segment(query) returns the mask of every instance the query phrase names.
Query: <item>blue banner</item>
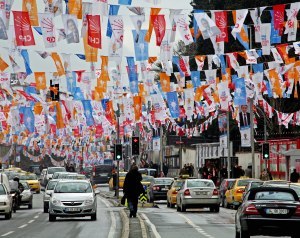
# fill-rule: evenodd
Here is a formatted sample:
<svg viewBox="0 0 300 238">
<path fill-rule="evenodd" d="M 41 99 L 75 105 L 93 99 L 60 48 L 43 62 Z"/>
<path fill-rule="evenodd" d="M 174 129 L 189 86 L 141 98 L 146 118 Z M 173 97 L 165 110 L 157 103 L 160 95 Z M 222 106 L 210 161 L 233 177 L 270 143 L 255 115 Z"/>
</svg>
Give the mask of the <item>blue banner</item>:
<svg viewBox="0 0 300 238">
<path fill-rule="evenodd" d="M 197 40 L 197 34 L 199 30 L 199 26 L 198 25 L 195 16 L 193 19 L 194 36 L 194 42 L 198 41 Z M 205 11 L 197 9 L 196 9 L 195 8 L 194 13 L 201 13 Z"/>
<path fill-rule="evenodd" d="M 32 86 L 28 86 L 24 88 L 24 91 L 28 94 L 30 95 L 31 93 L 36 94 L 37 94 L 36 87 Z"/>
<path fill-rule="evenodd" d="M 132 94 L 137 94 L 139 91 L 138 84 L 138 80 L 134 80 L 130 81 L 130 90 Z"/>
<path fill-rule="evenodd" d="M 74 100 L 84 100 L 85 99 L 83 94 L 80 88 L 81 87 L 76 87 L 75 90 L 75 92 L 73 96 Z"/>
<path fill-rule="evenodd" d="M 240 33 L 237 33 L 236 36 L 238 40 L 241 44 L 246 50 L 249 50 L 249 43 L 248 31 L 248 27 L 247 25 L 243 25 L 243 28 L 248 40 L 248 41 L 244 41 L 242 38 Z M 235 26 L 230 27 L 233 29 L 234 27 Z"/>
<path fill-rule="evenodd" d="M 23 58 L 25 66 L 27 76 L 28 75 L 29 75 L 33 73 L 30 67 L 29 55 L 27 50 L 26 49 L 22 49 L 21 51 L 21 55 Z"/>
<path fill-rule="evenodd" d="M 118 15 L 118 13 L 120 5 L 110 5 L 109 11 L 109 15 Z M 111 38 L 112 34 L 112 29 L 109 19 L 108 20 L 107 29 L 106 36 L 110 38 Z"/>
<path fill-rule="evenodd" d="M 86 56 L 83 54 L 75 54 L 78 58 L 82 60 L 86 60 Z"/>
<path fill-rule="evenodd" d="M 72 71 L 74 72 L 68 72 L 66 73 L 67 87 L 68 92 L 72 94 L 73 95 L 75 94 L 76 84 L 76 72 Z"/>
<path fill-rule="evenodd" d="M 275 30 L 274 21 L 274 11 L 272 10 L 270 10 L 271 18 L 272 18 L 271 21 L 271 34 L 270 38 L 271 40 L 271 44 L 277 44 L 281 43 L 281 36 L 279 34 L 279 30 Z"/>
<path fill-rule="evenodd" d="M 34 110 L 30 107 L 24 107 L 23 109 L 24 123 L 25 127 L 29 130 L 30 133 L 32 133 L 35 131 L 34 124 L 35 126 L 35 121 L 33 111 Z"/>
<path fill-rule="evenodd" d="M 225 60 L 224 55 L 218 55 L 219 59 L 220 59 L 221 69 L 222 74 L 227 74 L 226 69 L 226 64 Z"/>
<path fill-rule="evenodd" d="M 273 98 L 273 93 L 269 80 L 264 80 L 265 85 L 266 84 L 268 95 L 269 98 Z"/>
<path fill-rule="evenodd" d="M 106 111 L 107 105 L 107 104 L 109 101 L 109 99 L 102 99 L 101 102 L 103 110 L 104 111 Z"/>
<path fill-rule="evenodd" d="M 172 58 L 172 62 L 177 66 L 180 73 L 181 77 L 184 77 L 185 76 L 184 71 L 183 73 L 180 67 L 180 64 L 179 60 L 180 62 L 179 56 L 173 56 Z"/>
<path fill-rule="evenodd" d="M 263 63 L 258 63 L 260 64 L 253 64 L 252 66 L 254 74 L 255 73 L 261 72 L 262 74 L 263 70 Z"/>
<path fill-rule="evenodd" d="M 191 71 L 191 77 L 194 89 L 195 88 L 196 88 L 200 86 L 201 85 L 200 72 L 201 71 Z"/>
<path fill-rule="evenodd" d="M 174 118 L 179 118 L 180 115 L 179 106 L 177 92 L 167 92 L 167 100 L 171 116 Z"/>
<path fill-rule="evenodd" d="M 238 78 L 232 81 L 235 85 L 234 96 L 234 104 L 237 105 L 247 105 L 247 99 L 246 90 L 245 79 L 243 78 Z"/>
<path fill-rule="evenodd" d="M 41 27 L 33 27 L 39 35 L 42 35 L 42 31 Z"/>
<path fill-rule="evenodd" d="M 86 122 L 87 126 L 91 126 L 94 125 L 94 119 L 92 113 L 93 112 L 91 102 L 90 100 L 82 100 L 82 102 L 84 109 L 84 114 L 86 118 Z"/>
<path fill-rule="evenodd" d="M 132 1 L 133 0 L 118 0 L 118 4 L 123 5 L 131 5 Z"/>
<path fill-rule="evenodd" d="M 136 71 L 135 60 L 134 62 L 134 57 L 126 57 L 128 66 L 128 74 L 129 80 L 130 82 L 134 81 L 138 81 L 138 75 Z"/>
<path fill-rule="evenodd" d="M 134 40 L 134 44 L 135 54 L 136 61 L 143 61 L 148 60 L 149 55 L 148 48 L 149 50 L 149 45 L 145 40 L 145 36 L 147 32 L 146 30 L 140 30 L 139 34 L 138 32 L 137 34 L 136 30 L 134 30 L 132 31 L 133 35 L 133 39 L 134 39 L 138 39 L 137 42 Z"/>
</svg>

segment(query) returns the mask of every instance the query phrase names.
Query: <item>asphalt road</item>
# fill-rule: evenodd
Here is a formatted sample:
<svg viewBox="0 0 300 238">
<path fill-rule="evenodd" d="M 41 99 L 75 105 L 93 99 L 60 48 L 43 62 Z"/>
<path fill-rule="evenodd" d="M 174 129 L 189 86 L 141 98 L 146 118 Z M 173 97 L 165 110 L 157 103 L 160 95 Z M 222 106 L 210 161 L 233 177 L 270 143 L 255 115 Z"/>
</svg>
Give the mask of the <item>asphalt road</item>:
<svg viewBox="0 0 300 238">
<path fill-rule="evenodd" d="M 120 208 L 111 207 L 110 203 L 98 195 L 97 207 L 98 205 L 97 214 L 97 221 L 91 221 L 90 217 L 69 219 L 61 218 L 57 218 L 57 222 L 48 222 L 48 213 L 43 213 L 42 194 L 34 194 L 33 205 L 33 209 L 22 208 L 13 214 L 12 220 L 4 220 L 4 217 L 0 216 L 0 237 L 25 238 L 76 238 L 91 238 L 95 237 L 100 238 L 111 238 L 120 237 L 122 227 L 119 212 Z"/>
</svg>

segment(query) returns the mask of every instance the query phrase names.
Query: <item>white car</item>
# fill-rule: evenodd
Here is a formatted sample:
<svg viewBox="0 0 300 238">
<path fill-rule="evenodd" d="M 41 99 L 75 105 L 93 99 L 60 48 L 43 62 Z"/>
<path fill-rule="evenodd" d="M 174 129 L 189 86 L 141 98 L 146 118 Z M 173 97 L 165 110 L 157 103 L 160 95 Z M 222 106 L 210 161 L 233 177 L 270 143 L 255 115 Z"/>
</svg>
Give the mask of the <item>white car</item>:
<svg viewBox="0 0 300 238">
<path fill-rule="evenodd" d="M 25 205 L 28 206 L 28 209 L 32 209 L 33 199 L 33 194 L 32 190 L 29 185 L 26 181 L 21 181 L 19 182 L 23 185 L 24 189 L 21 194 L 21 205 Z"/>
<path fill-rule="evenodd" d="M 44 191 L 43 198 L 44 210 L 43 208 L 44 212 L 44 213 L 48 213 L 49 206 L 49 202 L 51 194 L 53 191 L 56 185 L 59 180 L 57 179 L 53 179 L 49 181 L 45 189 L 43 188 L 42 187 L 42 191 Z"/>
<path fill-rule="evenodd" d="M 5 217 L 5 219 L 10 219 L 12 216 L 12 197 L 8 191 L 8 190 L 4 184 L 0 183 L 0 215 L 4 215 Z"/>
<path fill-rule="evenodd" d="M 48 167 L 47 172 L 46 170 L 45 182 L 44 186 L 46 186 L 50 179 L 52 179 L 54 173 L 57 172 L 66 172 L 66 169 L 63 167 Z"/>
<path fill-rule="evenodd" d="M 49 221 L 51 222 L 56 220 L 56 217 L 81 217 L 90 216 L 93 221 L 97 219 L 97 201 L 96 194 L 93 190 L 91 185 L 89 181 L 83 180 L 60 180 L 56 185 L 53 192 L 47 194 L 52 197 L 49 202 Z"/>
</svg>

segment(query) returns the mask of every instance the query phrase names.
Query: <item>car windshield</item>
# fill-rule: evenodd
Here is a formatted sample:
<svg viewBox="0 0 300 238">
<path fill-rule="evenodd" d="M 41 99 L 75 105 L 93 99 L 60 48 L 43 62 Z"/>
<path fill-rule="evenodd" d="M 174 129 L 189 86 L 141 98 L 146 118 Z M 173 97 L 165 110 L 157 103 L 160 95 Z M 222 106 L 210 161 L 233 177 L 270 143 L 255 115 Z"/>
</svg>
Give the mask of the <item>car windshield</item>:
<svg viewBox="0 0 300 238">
<path fill-rule="evenodd" d="M 56 172 L 65 172 L 66 171 L 65 168 L 61 167 L 54 167 L 52 168 L 48 168 L 48 174 L 54 174 Z"/>
<path fill-rule="evenodd" d="M 127 173 L 125 172 L 120 172 L 119 175 L 119 177 L 125 177 Z"/>
<path fill-rule="evenodd" d="M 171 179 L 155 179 L 155 183 L 154 181 L 155 184 L 170 185 L 171 184 L 173 180 Z"/>
<path fill-rule="evenodd" d="M 22 175 L 20 176 L 20 180 L 37 180 L 37 176 L 34 174 L 30 175 Z"/>
<path fill-rule="evenodd" d="M 290 188 L 293 189 L 297 194 L 299 198 L 300 196 L 300 186 L 295 186 L 291 185 Z"/>
<path fill-rule="evenodd" d="M 212 181 L 198 180 L 188 180 L 187 183 L 187 187 L 191 187 L 189 188 L 196 187 L 214 187 L 214 183 Z"/>
<path fill-rule="evenodd" d="M 0 185 L 0 195 L 6 195 L 6 192 L 3 185 L 1 183 Z"/>
<path fill-rule="evenodd" d="M 152 176 L 143 176 L 142 179 L 143 177 L 142 182 L 150 182 L 154 179 L 153 178 Z"/>
<path fill-rule="evenodd" d="M 87 178 L 83 175 L 68 175 L 67 174 L 66 179 L 70 179 L 77 180 L 75 179 L 82 180 Z"/>
<path fill-rule="evenodd" d="M 175 181 L 173 185 L 173 187 L 181 187 L 183 185 L 184 181 Z"/>
<path fill-rule="evenodd" d="M 260 186 L 263 185 L 263 182 L 252 182 L 251 184 L 251 188 L 255 188 Z"/>
<path fill-rule="evenodd" d="M 59 182 L 55 188 L 54 192 L 57 193 L 92 193 L 92 190 L 90 184 L 76 181 L 77 182 Z"/>
<path fill-rule="evenodd" d="M 276 191 L 260 191 L 255 194 L 255 200 L 280 200 L 291 201 L 295 201 L 293 194 L 289 193 L 290 192 Z"/>
<path fill-rule="evenodd" d="M 21 183 L 23 186 L 25 190 L 29 190 L 30 188 L 27 182 L 21 182 Z"/>
<path fill-rule="evenodd" d="M 55 187 L 58 181 L 55 181 L 51 180 L 48 182 L 47 189 L 48 190 L 54 190 Z"/>
<path fill-rule="evenodd" d="M 242 186 L 246 186 L 250 183 L 248 182 L 251 182 L 251 180 L 240 180 L 237 182 L 237 186 L 242 187 Z"/>
</svg>

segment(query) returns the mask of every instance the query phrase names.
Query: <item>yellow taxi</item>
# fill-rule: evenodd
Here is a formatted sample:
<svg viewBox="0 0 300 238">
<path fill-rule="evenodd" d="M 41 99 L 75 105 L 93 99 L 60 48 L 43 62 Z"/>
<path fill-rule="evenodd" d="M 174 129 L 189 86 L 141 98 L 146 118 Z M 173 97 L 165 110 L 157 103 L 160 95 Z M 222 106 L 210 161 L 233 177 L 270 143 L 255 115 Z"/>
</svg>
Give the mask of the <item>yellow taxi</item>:
<svg viewBox="0 0 300 238">
<path fill-rule="evenodd" d="M 122 190 L 124 183 L 127 172 L 119 172 L 119 188 L 121 188 Z M 109 187 L 110 191 L 114 190 L 113 182 L 113 178 L 114 177 L 110 178 L 109 183 Z"/>
<path fill-rule="evenodd" d="M 41 187 L 40 183 L 36 174 L 30 173 L 23 173 L 25 174 L 20 174 L 20 175 L 19 179 L 24 181 L 28 181 L 27 182 L 32 190 L 36 192 L 36 193 L 40 193 L 41 189 Z"/>
<path fill-rule="evenodd" d="M 27 171 L 23 171 L 21 168 L 15 167 L 11 167 L 6 169 L 3 171 L 13 172 L 20 173 L 24 173 Z"/>
<path fill-rule="evenodd" d="M 186 179 L 190 177 L 188 175 L 184 175 L 179 178 L 175 179 L 167 193 L 167 207 L 169 207 L 174 208 L 177 201 L 177 190 L 181 187 L 185 180 Z"/>
<path fill-rule="evenodd" d="M 229 186 L 225 194 L 224 205 L 227 208 L 231 206 L 235 209 L 237 209 L 242 202 L 243 198 L 243 194 L 245 190 L 245 188 L 248 184 L 249 182 L 254 181 L 259 181 L 261 180 L 251 178 L 247 178 L 243 177 L 245 178 L 241 178 L 237 179 L 230 187 Z"/>
</svg>

